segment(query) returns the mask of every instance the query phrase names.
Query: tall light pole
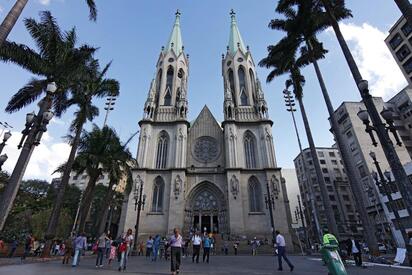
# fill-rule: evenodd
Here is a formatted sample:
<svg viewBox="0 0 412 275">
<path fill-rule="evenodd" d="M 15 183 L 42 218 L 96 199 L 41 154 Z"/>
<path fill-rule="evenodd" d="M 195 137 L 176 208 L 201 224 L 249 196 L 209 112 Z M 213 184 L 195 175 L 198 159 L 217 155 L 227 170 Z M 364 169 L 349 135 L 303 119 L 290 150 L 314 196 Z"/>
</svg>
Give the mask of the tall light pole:
<svg viewBox="0 0 412 275">
<path fill-rule="evenodd" d="M 146 196 L 143 192 L 143 181 L 139 176 L 135 181 L 134 199 L 135 201 L 135 212 L 137 209 L 137 214 L 135 228 L 135 235 L 132 253 L 135 257 L 138 253 L 137 249 L 138 241 L 138 234 L 139 230 L 140 216 L 141 210 L 144 210 L 145 200 L 146 202 Z"/>
<path fill-rule="evenodd" d="M 23 177 L 33 151 L 36 146 L 40 144 L 43 133 L 47 131 L 47 126 L 54 114 L 50 111 L 52 106 L 52 98 L 57 89 L 56 83 L 52 82 L 47 85 L 47 94 L 39 103 L 39 110 L 37 116 L 33 113 L 27 114 L 25 128 L 22 132 L 23 136 L 17 148 L 22 149 L 14 169 L 8 181 L 6 188 L 0 201 L 0 232 L 3 228 L 8 215 L 13 205 L 14 200 L 17 194 L 22 178 Z"/>
<path fill-rule="evenodd" d="M 286 110 L 291 113 L 292 118 L 295 131 L 299 147 L 300 153 L 302 157 L 302 165 L 305 172 L 305 176 L 304 181 L 309 193 L 309 198 L 312 210 L 312 215 L 315 225 L 315 231 L 318 231 L 316 235 L 320 244 L 322 240 L 322 232 L 320 226 L 319 217 L 316 204 L 313 187 L 310 177 L 310 171 L 307 166 L 304 156 L 301 142 L 299 132 L 297 126 L 295 117 L 294 113 L 297 110 L 294 108 L 295 104 L 291 91 L 285 89 L 283 92 L 285 100 L 285 104 L 287 108 Z"/>
<path fill-rule="evenodd" d="M 412 214 L 412 185 L 396 152 L 388 133 L 391 132 L 396 141 L 397 145 L 401 146 L 402 144 L 396 131 L 393 121 L 393 112 L 388 109 L 384 108 L 380 115 L 387 121 L 387 125 L 381 121 L 379 114 L 375 113 L 379 118 L 375 118 L 371 115 L 373 126 L 370 125 L 369 115 L 372 114 L 368 108 L 368 111 L 360 109 L 357 115 L 362 121 L 366 127 L 366 131 L 370 136 L 372 143 L 376 148 L 378 145 L 374 137 L 373 131 L 376 132 L 381 143 L 382 148 L 385 154 L 392 171 L 408 212 Z M 361 85 L 362 90 L 366 89 L 368 93 L 367 86 L 367 81 Z M 379 119 L 379 123 L 374 122 L 375 119 Z"/>
<path fill-rule="evenodd" d="M 374 152 L 370 152 L 370 155 L 373 160 L 375 166 L 377 170 L 377 174 L 376 172 L 371 175 L 375 178 L 375 183 L 378 187 L 380 193 L 388 198 L 389 210 L 393 210 L 392 211 L 395 217 L 395 222 L 401 232 L 405 245 L 409 244 L 409 239 L 398 212 L 397 209 L 394 209 L 393 205 L 392 191 L 397 190 L 397 184 L 391 180 L 391 173 L 387 171 L 383 173 L 380 166 L 378 161 Z M 411 214 L 411 212 L 408 213 Z"/>
<path fill-rule="evenodd" d="M 103 109 L 106 110 L 105 118 L 104 120 L 103 127 L 107 125 L 108 116 L 111 110 L 112 111 L 114 108 L 114 106 L 116 102 L 116 97 L 114 96 L 108 96 L 106 99 L 106 103 L 104 104 L 107 106 Z"/>
</svg>

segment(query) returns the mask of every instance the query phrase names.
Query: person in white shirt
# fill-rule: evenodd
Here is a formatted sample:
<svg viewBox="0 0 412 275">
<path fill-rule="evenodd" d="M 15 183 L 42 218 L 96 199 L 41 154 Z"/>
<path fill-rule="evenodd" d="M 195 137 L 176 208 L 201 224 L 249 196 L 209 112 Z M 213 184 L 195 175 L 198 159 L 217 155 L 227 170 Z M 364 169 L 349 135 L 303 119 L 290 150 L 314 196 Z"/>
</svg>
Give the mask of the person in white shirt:
<svg viewBox="0 0 412 275">
<path fill-rule="evenodd" d="M 283 270 L 282 263 L 282 258 L 283 258 L 290 268 L 290 271 L 293 271 L 294 267 L 294 266 L 289 260 L 286 256 L 286 252 L 285 247 L 286 246 L 284 237 L 282 236 L 278 230 L 275 231 L 276 235 L 276 245 L 278 252 L 278 269 L 279 271 Z"/>
<path fill-rule="evenodd" d="M 196 263 L 199 263 L 199 258 L 200 250 L 202 239 L 199 234 L 199 232 L 196 232 L 194 236 L 192 237 L 193 251 L 192 262 L 194 262 L 196 257 Z"/>
<path fill-rule="evenodd" d="M 352 239 L 348 243 L 350 251 L 349 252 L 353 255 L 354 259 L 355 262 L 357 266 L 362 266 L 362 262 L 361 247 L 359 241 Z"/>
</svg>

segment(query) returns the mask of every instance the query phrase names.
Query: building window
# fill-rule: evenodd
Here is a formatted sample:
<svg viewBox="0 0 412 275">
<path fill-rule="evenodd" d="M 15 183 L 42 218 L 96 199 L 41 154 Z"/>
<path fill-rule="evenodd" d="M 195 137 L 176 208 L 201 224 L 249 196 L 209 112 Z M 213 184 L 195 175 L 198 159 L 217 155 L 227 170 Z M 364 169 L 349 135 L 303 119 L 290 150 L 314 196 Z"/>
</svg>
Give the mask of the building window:
<svg viewBox="0 0 412 275">
<path fill-rule="evenodd" d="M 405 36 L 407 37 L 412 31 L 412 27 L 407 23 L 405 23 L 402 27 L 401 29 Z"/>
<path fill-rule="evenodd" d="M 363 165 L 359 165 L 361 166 L 358 166 L 358 168 L 361 178 L 366 177 L 367 175 L 367 173 L 365 167 Z"/>
<path fill-rule="evenodd" d="M 403 65 L 403 67 L 408 74 L 412 72 L 412 58 L 409 58 Z"/>
<path fill-rule="evenodd" d="M 329 156 L 331 157 L 335 157 L 335 153 L 333 152 L 329 152 Z"/>
<path fill-rule="evenodd" d="M 161 86 L 162 76 L 162 70 L 160 69 L 157 76 L 156 89 L 156 94 L 159 95 L 160 93 Z"/>
<path fill-rule="evenodd" d="M 319 151 L 318 154 L 318 156 L 323 158 L 324 156 L 324 152 Z"/>
<path fill-rule="evenodd" d="M 240 66 L 238 70 L 239 85 L 240 91 L 240 95 L 241 105 L 244 106 L 250 105 L 248 103 L 247 89 L 246 86 L 246 79 L 245 72 L 242 66 Z"/>
<path fill-rule="evenodd" d="M 167 133 L 164 131 L 162 131 L 159 136 L 158 141 L 157 149 L 156 168 L 161 169 L 167 168 L 166 167 L 167 163 L 168 143 L 169 138 L 168 137 Z"/>
<path fill-rule="evenodd" d="M 398 32 L 389 42 L 390 45 L 393 50 L 394 50 L 401 44 L 403 40 L 400 34 Z"/>
<path fill-rule="evenodd" d="M 326 161 L 323 159 L 321 159 L 320 162 L 320 164 L 326 164 Z"/>
<path fill-rule="evenodd" d="M 162 212 L 163 210 L 163 202 L 164 186 L 164 182 L 163 180 L 160 176 L 156 178 L 155 181 L 153 188 L 152 208 L 151 212 Z"/>
<path fill-rule="evenodd" d="M 261 204 L 262 204 L 261 194 L 261 189 L 260 184 L 256 178 L 257 177 L 250 177 L 248 186 L 249 192 L 249 202 L 250 212 L 261 212 L 262 210 Z"/>
<path fill-rule="evenodd" d="M 411 52 L 407 45 L 406 44 L 402 46 L 396 53 L 396 55 L 400 62 L 402 62 Z"/>
<path fill-rule="evenodd" d="M 230 68 L 228 71 L 228 76 L 229 80 L 230 90 L 232 95 L 232 99 L 235 100 L 235 98 L 236 98 L 234 93 L 235 93 L 234 76 L 233 72 Z"/>
<path fill-rule="evenodd" d="M 331 162 L 333 165 L 337 165 L 338 164 L 337 160 L 331 160 Z"/>
<path fill-rule="evenodd" d="M 343 195 L 342 197 L 344 201 L 350 201 L 350 199 L 348 195 Z"/>
<path fill-rule="evenodd" d="M 253 94 L 257 94 L 256 88 L 256 84 L 254 83 L 256 83 L 254 73 L 252 69 L 249 69 L 249 74 L 251 83 L 252 93 Z"/>
<path fill-rule="evenodd" d="M 172 67 L 169 67 L 167 71 L 166 88 L 166 93 L 164 99 L 164 105 L 167 106 L 171 106 L 171 101 L 172 97 L 171 95 L 173 87 L 173 85 L 174 71 Z"/>
<path fill-rule="evenodd" d="M 324 177 L 325 184 L 326 183 L 330 183 L 330 177 Z"/>
<path fill-rule="evenodd" d="M 322 168 L 322 172 L 325 174 L 329 173 L 328 172 L 328 169 L 326 168 Z"/>
<path fill-rule="evenodd" d="M 255 151 L 256 153 L 255 146 L 256 146 L 255 142 L 255 138 L 253 134 L 249 131 L 247 131 L 244 136 L 244 148 L 245 152 L 246 168 L 256 168 L 256 158 Z"/>
</svg>

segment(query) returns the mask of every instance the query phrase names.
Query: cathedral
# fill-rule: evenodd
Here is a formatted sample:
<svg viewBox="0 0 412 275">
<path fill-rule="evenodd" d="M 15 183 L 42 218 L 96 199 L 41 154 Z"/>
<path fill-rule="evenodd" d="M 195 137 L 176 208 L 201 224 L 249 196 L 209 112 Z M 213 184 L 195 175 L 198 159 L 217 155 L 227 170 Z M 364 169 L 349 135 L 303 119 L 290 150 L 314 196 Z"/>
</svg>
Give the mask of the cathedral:
<svg viewBox="0 0 412 275">
<path fill-rule="evenodd" d="M 279 230 L 285 236 L 287 244 L 291 245 L 291 217 L 285 183 L 276 161 L 272 132 L 273 123 L 268 117 L 268 106 L 259 80 L 256 74 L 255 63 L 249 50 L 244 44 L 238 28 L 235 13 L 231 12 L 230 34 L 226 54 L 222 56 L 222 72 L 224 87 L 224 100 L 223 104 L 224 121 L 218 123 L 206 105 L 194 121 L 189 122 L 187 118 L 189 104 L 188 99 L 189 60 L 183 45 L 180 26 L 180 14 L 178 10 L 168 44 L 163 47 L 156 64 L 156 76 L 151 82 L 144 108 L 144 114 L 139 123 L 140 133 L 137 156 L 138 168 L 133 170 L 134 185 L 123 210 L 120 226 L 120 230 L 134 229 L 137 220 L 136 201 L 137 189 L 143 187 L 144 207 L 140 213 L 139 238 L 145 238 L 149 235 L 157 234 L 166 235 L 171 233 L 175 227 L 180 228 L 184 235 L 193 230 L 212 232 L 227 236 L 249 238 L 255 237 L 271 239 L 273 229 L 271 225 L 269 207 L 272 207 L 275 230 Z M 268 195 L 273 201 L 272 206 L 268 202 Z"/>
</svg>

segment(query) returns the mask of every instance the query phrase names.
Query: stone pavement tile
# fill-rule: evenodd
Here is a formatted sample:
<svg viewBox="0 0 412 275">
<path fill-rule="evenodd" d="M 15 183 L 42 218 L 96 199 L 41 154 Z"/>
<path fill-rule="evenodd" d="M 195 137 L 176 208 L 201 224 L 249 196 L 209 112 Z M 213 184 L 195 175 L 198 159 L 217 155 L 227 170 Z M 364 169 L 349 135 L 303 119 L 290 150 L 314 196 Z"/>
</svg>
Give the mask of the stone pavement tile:
<svg viewBox="0 0 412 275">
<path fill-rule="evenodd" d="M 208 274 L 225 275 L 231 274 L 242 275 L 270 275 L 277 274 L 312 275 L 327 274 L 327 270 L 317 258 L 300 256 L 290 256 L 290 259 L 296 267 L 292 274 L 285 264 L 283 272 L 277 271 L 277 259 L 269 256 L 213 256 L 211 260 L 210 264 L 202 263 L 196 264 L 191 262 L 191 259 L 183 259 L 181 271 L 181 274 L 195 275 L 204 275 Z M 105 275 L 122 274 L 117 271 L 118 264 L 115 262 L 112 267 L 105 267 L 101 269 L 95 267 L 95 259 L 92 258 L 82 259 L 80 266 L 73 268 L 69 265 L 64 266 L 58 261 L 43 263 L 7 266 L 0 267 L 0 275 L 63 275 L 67 274 L 86 275 Z M 142 257 L 130 257 L 128 267 L 124 274 L 149 275 L 157 275 L 170 274 L 170 262 L 163 261 L 152 262 Z M 388 268 L 386 267 L 374 266 L 366 269 L 362 269 L 355 267 L 348 267 L 348 275 L 395 275 L 412 274 L 411 270 L 405 270 L 392 267 Z"/>
</svg>

